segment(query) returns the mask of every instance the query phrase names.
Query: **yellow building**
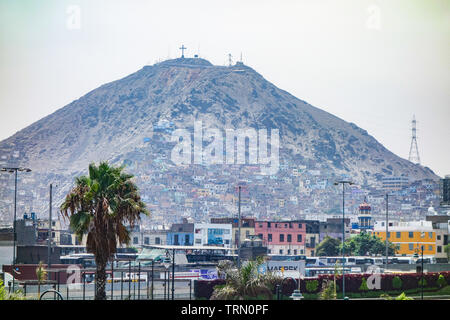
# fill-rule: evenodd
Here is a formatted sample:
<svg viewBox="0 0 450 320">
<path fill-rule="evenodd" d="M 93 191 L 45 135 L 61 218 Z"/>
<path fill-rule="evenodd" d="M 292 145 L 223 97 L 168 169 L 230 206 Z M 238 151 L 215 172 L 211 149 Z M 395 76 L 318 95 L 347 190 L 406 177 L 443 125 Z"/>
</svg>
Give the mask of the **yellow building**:
<svg viewBox="0 0 450 320">
<path fill-rule="evenodd" d="M 431 221 L 414 221 L 412 222 L 397 222 L 389 223 L 388 232 L 388 240 L 392 243 L 396 244 L 398 248 L 396 255 L 410 256 L 416 253 L 421 254 L 421 246 L 424 248 L 423 255 L 435 255 L 436 251 L 436 234 L 432 227 Z M 376 222 L 372 233 L 385 241 L 386 237 L 386 229 L 385 222 Z"/>
</svg>

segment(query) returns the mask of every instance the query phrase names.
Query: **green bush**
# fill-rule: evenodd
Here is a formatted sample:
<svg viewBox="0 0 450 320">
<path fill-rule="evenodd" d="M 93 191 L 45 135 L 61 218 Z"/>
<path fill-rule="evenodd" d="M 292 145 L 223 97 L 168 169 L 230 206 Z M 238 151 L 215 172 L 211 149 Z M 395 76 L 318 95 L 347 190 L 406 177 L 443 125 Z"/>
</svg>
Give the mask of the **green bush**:
<svg viewBox="0 0 450 320">
<path fill-rule="evenodd" d="M 423 287 L 427 287 L 427 282 L 425 278 L 421 279 L 418 281 L 418 287 L 422 287 L 422 280 L 423 282 Z"/>
<path fill-rule="evenodd" d="M 445 278 L 442 274 L 440 274 L 437 281 L 438 286 L 441 288 L 445 287 L 447 284 L 447 282 Z"/>
<path fill-rule="evenodd" d="M 413 298 L 406 296 L 406 295 L 403 291 L 403 293 L 396 297 L 395 300 L 413 300 Z"/>
<path fill-rule="evenodd" d="M 392 279 L 392 287 L 395 289 L 401 289 L 402 285 L 402 279 L 401 281 L 400 277 L 396 276 Z"/>
<path fill-rule="evenodd" d="M 2 280 L 0 280 L 0 300 L 25 300 L 26 298 L 23 293 L 22 290 L 18 290 L 13 293 L 8 293 L 6 290 Z"/>
<path fill-rule="evenodd" d="M 367 281 L 366 278 L 362 278 L 362 282 L 359 288 L 360 291 L 368 291 L 369 289 L 367 285 Z"/>
<path fill-rule="evenodd" d="M 322 290 L 319 295 L 319 299 L 322 300 L 334 300 L 338 297 L 336 297 L 336 292 L 334 284 L 334 282 L 329 280 L 322 283 Z"/>
<path fill-rule="evenodd" d="M 313 280 L 311 281 L 307 281 L 306 284 L 306 288 L 307 292 L 308 292 L 312 293 L 317 291 L 318 286 L 318 282 L 317 280 Z"/>
</svg>

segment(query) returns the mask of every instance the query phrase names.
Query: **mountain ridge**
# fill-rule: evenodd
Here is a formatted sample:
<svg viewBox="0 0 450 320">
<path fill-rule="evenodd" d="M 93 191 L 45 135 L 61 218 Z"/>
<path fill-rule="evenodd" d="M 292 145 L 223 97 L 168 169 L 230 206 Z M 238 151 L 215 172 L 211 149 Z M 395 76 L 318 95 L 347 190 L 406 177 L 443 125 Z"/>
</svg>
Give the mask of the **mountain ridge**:
<svg viewBox="0 0 450 320">
<path fill-rule="evenodd" d="M 407 175 L 412 179 L 438 178 L 431 170 L 411 163 L 388 150 L 365 130 L 310 104 L 275 86 L 250 67 L 241 63 L 231 66 L 215 66 L 205 59 L 197 58 L 178 58 L 143 67 L 135 72 L 120 79 L 104 84 L 0 142 L 0 154 L 7 157 L 8 164 L 21 158 L 21 165 L 32 166 L 43 172 L 66 172 L 76 173 L 85 168 L 90 161 L 113 160 L 121 153 L 127 153 L 145 137 L 153 135 L 154 124 L 163 119 L 174 121 L 175 127 L 190 128 L 195 119 L 202 119 L 207 126 L 226 127 L 255 127 L 280 130 L 280 148 L 304 165 L 308 160 L 319 162 L 332 162 L 328 166 L 340 173 L 346 173 L 360 180 L 379 180 L 381 175 Z M 15 157 L 9 156 L 18 151 L 19 155 Z M 117 155 L 111 150 L 119 150 Z M 377 179 L 371 178 L 377 174 Z"/>
</svg>

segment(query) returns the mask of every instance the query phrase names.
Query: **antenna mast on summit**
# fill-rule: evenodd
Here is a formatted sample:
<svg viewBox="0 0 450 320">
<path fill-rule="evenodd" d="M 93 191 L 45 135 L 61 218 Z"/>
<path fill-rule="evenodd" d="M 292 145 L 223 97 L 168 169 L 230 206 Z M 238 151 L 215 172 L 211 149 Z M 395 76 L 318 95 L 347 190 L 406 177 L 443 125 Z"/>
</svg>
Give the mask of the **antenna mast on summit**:
<svg viewBox="0 0 450 320">
<path fill-rule="evenodd" d="M 414 115 L 413 114 L 412 127 L 412 138 L 410 148 L 409 156 L 408 160 L 414 163 L 419 164 L 420 164 L 420 158 L 417 144 L 416 125 L 416 120 Z"/>
<path fill-rule="evenodd" d="M 232 57 L 231 53 L 228 54 L 229 66 L 232 66 Z"/>
</svg>

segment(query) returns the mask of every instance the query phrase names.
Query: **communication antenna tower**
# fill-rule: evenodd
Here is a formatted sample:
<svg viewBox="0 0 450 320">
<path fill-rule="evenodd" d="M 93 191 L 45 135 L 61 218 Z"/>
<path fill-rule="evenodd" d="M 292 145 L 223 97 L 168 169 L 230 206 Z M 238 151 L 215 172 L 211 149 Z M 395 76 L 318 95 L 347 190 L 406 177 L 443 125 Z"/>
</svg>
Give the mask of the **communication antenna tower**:
<svg viewBox="0 0 450 320">
<path fill-rule="evenodd" d="M 417 143 L 416 126 L 416 122 L 415 115 L 413 115 L 412 126 L 412 138 L 410 147 L 409 156 L 408 160 L 414 163 L 419 164 L 420 164 L 420 158 Z"/>
</svg>

